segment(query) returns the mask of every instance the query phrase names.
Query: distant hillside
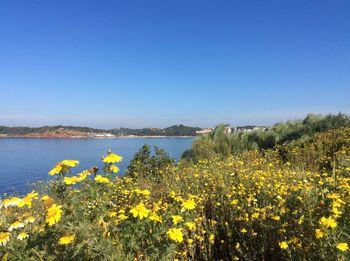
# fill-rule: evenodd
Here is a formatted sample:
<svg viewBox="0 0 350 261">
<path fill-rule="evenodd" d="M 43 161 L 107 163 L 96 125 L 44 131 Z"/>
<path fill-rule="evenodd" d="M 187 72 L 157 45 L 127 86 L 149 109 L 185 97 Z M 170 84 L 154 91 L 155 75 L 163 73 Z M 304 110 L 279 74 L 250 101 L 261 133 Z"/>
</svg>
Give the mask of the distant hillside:
<svg viewBox="0 0 350 261">
<path fill-rule="evenodd" d="M 12 127 L 0 126 L 0 134 L 13 135 L 24 135 L 34 133 L 42 133 L 53 132 L 58 131 L 67 130 L 85 133 L 93 132 L 97 132 L 106 131 L 104 130 L 91 128 L 87 127 L 83 127 L 67 126 L 58 125 L 56 126 L 52 126 L 32 127 Z"/>
<path fill-rule="evenodd" d="M 58 125 L 58 126 L 28 127 L 12 127 L 0 126 L 0 136 L 13 136 L 36 137 L 94 137 L 94 136 L 98 137 L 103 134 L 112 136 L 195 136 L 197 131 L 201 128 L 185 126 L 181 124 L 165 128 L 147 128 L 137 129 L 123 128 L 104 130 L 106 129 L 98 129 L 86 127 L 66 126 Z"/>
<path fill-rule="evenodd" d="M 181 124 L 179 125 L 173 125 L 173 126 L 161 129 L 162 128 L 152 128 L 132 129 L 126 128 L 112 129 L 111 132 L 112 134 L 120 136 L 132 135 L 139 136 L 194 136 L 196 135 L 196 131 L 200 130 L 202 128 L 185 126 Z"/>
</svg>

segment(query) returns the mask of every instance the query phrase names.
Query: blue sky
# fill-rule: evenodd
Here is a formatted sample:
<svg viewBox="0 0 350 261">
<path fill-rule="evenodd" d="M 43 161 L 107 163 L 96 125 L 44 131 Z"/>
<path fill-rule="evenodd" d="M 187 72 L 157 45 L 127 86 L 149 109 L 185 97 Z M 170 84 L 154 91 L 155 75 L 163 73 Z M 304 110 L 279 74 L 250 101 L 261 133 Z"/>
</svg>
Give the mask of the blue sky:
<svg viewBox="0 0 350 261">
<path fill-rule="evenodd" d="M 268 125 L 277 121 L 304 117 L 308 112 L 325 113 L 350 112 L 350 0 L 266 1 L 233 1 L 179 0 L 125 1 L 5 0 L 0 0 L 0 125 L 16 126 L 21 125 L 33 126 L 67 124 L 105 128 L 120 127 L 162 127 L 181 123 L 193 126 L 211 126 L 223 122 L 233 125 L 254 124 Z"/>
</svg>

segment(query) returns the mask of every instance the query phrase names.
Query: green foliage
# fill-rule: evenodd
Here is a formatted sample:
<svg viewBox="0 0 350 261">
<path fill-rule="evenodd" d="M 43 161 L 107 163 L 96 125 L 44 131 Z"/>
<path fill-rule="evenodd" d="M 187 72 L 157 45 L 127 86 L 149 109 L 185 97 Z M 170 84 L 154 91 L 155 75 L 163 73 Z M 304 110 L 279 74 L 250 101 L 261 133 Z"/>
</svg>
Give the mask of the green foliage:
<svg viewBox="0 0 350 261">
<path fill-rule="evenodd" d="M 197 127 L 191 127 L 180 124 L 181 125 L 175 125 L 165 128 L 161 129 L 157 128 L 149 128 L 135 129 L 125 128 L 113 129 L 111 130 L 112 134 L 119 135 L 125 135 L 146 136 L 195 136 L 197 131 L 201 129 Z"/>
<path fill-rule="evenodd" d="M 106 130 L 101 129 L 97 129 L 85 127 L 67 126 L 57 125 L 59 126 L 46 126 L 33 128 L 31 127 L 12 127 L 0 126 L 0 135 L 16 135 L 37 134 L 41 134 L 47 132 L 53 132 L 61 130 L 76 131 L 84 133 L 110 133 L 119 136 L 133 135 L 138 136 L 195 136 L 197 131 L 201 129 L 197 127 L 192 127 L 181 125 L 174 125 L 163 129 L 157 128 L 146 128 L 138 129 L 122 128 Z"/>
<path fill-rule="evenodd" d="M 129 165 L 127 170 L 126 175 L 135 178 L 143 178 L 154 181 L 159 181 L 162 174 L 167 168 L 175 163 L 175 160 L 169 157 L 165 151 L 155 146 L 154 148 L 155 152 L 155 155 L 151 155 L 151 147 L 145 144 L 134 156 Z"/>
<path fill-rule="evenodd" d="M 310 137 L 295 140 L 285 145 L 279 145 L 275 147 L 279 154 L 283 162 L 287 162 L 297 170 L 307 170 L 329 172 L 335 174 L 334 170 L 337 166 L 341 168 L 349 165 L 350 160 L 344 152 L 350 147 L 350 133 L 348 129 L 341 128 L 330 131 L 317 133 Z"/>
<path fill-rule="evenodd" d="M 194 136 L 196 135 L 196 131 L 200 130 L 200 128 L 194 127 L 189 127 L 181 124 L 179 125 L 174 125 L 163 129 L 163 132 L 168 136 Z"/>
<path fill-rule="evenodd" d="M 237 131 L 239 132 L 226 133 L 225 130 L 226 125 L 222 124 L 216 127 L 213 133 L 207 134 L 196 138 L 192 144 L 192 148 L 184 153 L 182 157 L 184 160 L 197 161 L 203 159 L 209 159 L 213 157 L 226 158 L 230 155 L 252 150 L 264 150 L 272 148 L 279 144 L 285 144 L 300 138 L 306 139 L 319 132 L 344 127 L 350 127 L 350 117 L 344 114 L 338 113 L 340 114 L 322 116 L 320 115 L 310 114 L 303 120 L 289 121 L 275 124 L 270 129 L 259 129 L 248 132 Z"/>
<path fill-rule="evenodd" d="M 97 129 L 86 127 L 82 127 L 68 126 L 56 125 L 58 126 L 53 126 L 33 127 L 12 127 L 0 126 L 0 134 L 9 135 L 23 135 L 32 133 L 36 133 L 53 132 L 58 130 L 61 129 L 71 130 L 76 131 L 88 133 L 91 132 L 96 132 L 96 133 L 100 132 L 104 132 L 105 131 L 101 129 Z"/>
<path fill-rule="evenodd" d="M 71 169 L 80 162 L 73 160 L 62 160 L 49 173 L 57 178 L 51 185 L 47 195 L 40 195 L 34 191 L 21 198 L 16 197 L 0 200 L 0 258 L 6 260 L 218 260 L 349 260 L 350 230 L 350 185 L 350 127 L 320 133 L 271 149 L 261 151 L 253 150 L 235 154 L 222 159 L 213 158 L 195 163 L 172 165 L 165 154 L 159 150 L 152 156 L 150 147 L 144 146 L 137 154 L 131 167 L 135 174 L 142 166 L 135 163 L 142 160 L 147 166 L 140 175 L 112 178 L 112 174 L 122 157 L 111 152 L 102 159 L 105 166 L 99 170 L 95 167 L 75 175 Z M 212 138 L 218 145 L 212 147 L 212 151 L 224 149 L 229 142 L 223 134 L 221 125 Z M 64 196 L 62 196 L 60 186 L 64 186 Z M 24 239 L 19 236 L 23 233 L 27 234 Z M 148 173 L 157 173 L 155 178 Z M 61 240 L 69 237 L 68 241 Z"/>
</svg>

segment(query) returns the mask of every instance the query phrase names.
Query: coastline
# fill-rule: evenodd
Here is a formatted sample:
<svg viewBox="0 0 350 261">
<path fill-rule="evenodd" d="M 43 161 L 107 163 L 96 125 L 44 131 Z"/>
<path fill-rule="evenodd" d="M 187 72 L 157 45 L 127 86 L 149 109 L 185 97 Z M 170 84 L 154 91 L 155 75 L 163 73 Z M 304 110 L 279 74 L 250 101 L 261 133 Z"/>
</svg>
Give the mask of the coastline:
<svg viewBox="0 0 350 261">
<path fill-rule="evenodd" d="M 162 136 L 156 135 L 158 136 L 147 135 L 143 136 L 131 135 L 124 136 L 106 137 L 85 136 L 52 136 L 32 135 L 0 135 L 0 139 L 2 138 L 6 139 L 7 138 L 13 138 L 34 139 L 120 139 L 141 138 L 194 138 L 198 136 Z"/>
</svg>

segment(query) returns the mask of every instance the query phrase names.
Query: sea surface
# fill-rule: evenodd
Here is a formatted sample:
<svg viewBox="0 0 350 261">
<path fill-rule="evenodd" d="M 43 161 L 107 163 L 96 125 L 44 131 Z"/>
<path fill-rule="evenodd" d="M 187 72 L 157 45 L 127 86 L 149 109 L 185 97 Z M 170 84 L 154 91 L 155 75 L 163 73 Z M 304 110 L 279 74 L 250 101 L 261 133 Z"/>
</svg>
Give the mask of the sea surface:
<svg viewBox="0 0 350 261">
<path fill-rule="evenodd" d="M 126 138 L 104 139 L 53 139 L 31 138 L 0 138 L 0 196 L 16 194 L 20 195 L 31 191 L 33 183 L 39 181 L 49 181 L 52 177 L 47 174 L 54 166 L 58 162 L 65 159 L 70 159 L 79 160 L 80 163 L 78 167 L 73 168 L 72 174 L 76 174 L 85 169 L 95 166 L 101 167 L 103 164 L 100 157 L 107 155 L 108 149 L 123 157 L 123 161 L 117 164 L 120 169 L 119 175 L 123 175 L 130 161 L 138 150 L 145 144 L 152 146 L 156 146 L 166 151 L 168 155 L 178 160 L 186 149 L 190 149 L 193 138 L 186 138 L 168 137 L 166 138 Z"/>
</svg>

